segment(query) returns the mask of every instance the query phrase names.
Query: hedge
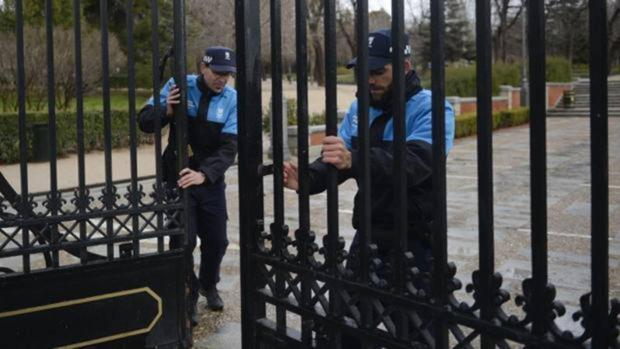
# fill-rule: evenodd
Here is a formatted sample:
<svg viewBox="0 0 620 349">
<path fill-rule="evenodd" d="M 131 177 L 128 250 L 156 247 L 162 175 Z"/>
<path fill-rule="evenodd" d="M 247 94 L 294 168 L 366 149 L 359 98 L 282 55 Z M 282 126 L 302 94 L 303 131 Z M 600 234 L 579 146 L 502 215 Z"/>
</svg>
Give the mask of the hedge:
<svg viewBox="0 0 620 349">
<path fill-rule="evenodd" d="M 0 163 L 9 163 L 18 162 L 20 158 L 19 147 L 18 113 L 0 113 Z M 56 128 L 57 154 L 62 155 L 77 151 L 77 134 L 76 113 L 72 111 L 57 111 L 56 116 Z M 99 111 L 84 111 L 84 142 L 86 151 L 103 149 L 104 141 L 103 113 Z M 125 110 L 112 110 L 110 115 L 112 132 L 112 147 L 125 147 L 130 144 L 129 129 L 129 113 Z M 48 123 L 48 114 L 44 112 L 28 112 L 26 116 L 27 125 L 26 130 L 28 145 L 28 157 L 32 159 L 33 140 L 32 123 Z M 140 144 L 152 142 L 152 135 L 146 134 L 138 130 L 138 143 Z"/>
<path fill-rule="evenodd" d="M 529 121 L 529 108 L 518 108 L 520 109 L 504 110 L 492 113 L 493 123 L 493 130 L 510 127 L 524 124 Z M 456 121 L 455 138 L 465 137 L 477 134 L 477 117 L 476 113 L 466 113 L 457 116 Z"/>
<path fill-rule="evenodd" d="M 19 144 L 18 117 L 17 113 L 2 113 L 0 117 L 0 163 L 11 163 L 19 161 Z M 62 155 L 76 151 L 77 147 L 76 126 L 76 116 L 74 112 L 56 112 L 57 140 L 57 154 Z M 86 151 L 103 149 L 103 117 L 101 111 L 84 111 L 84 138 Z M 114 148 L 128 146 L 130 142 L 129 135 L 129 116 L 127 111 L 121 110 L 111 110 L 112 144 Z M 529 111 L 526 107 L 521 109 L 505 110 L 493 113 L 493 129 L 504 128 L 524 124 L 529 121 Z M 477 131 L 476 113 L 466 113 L 456 117 L 456 124 L 455 137 L 459 138 L 474 135 Z M 27 124 L 40 123 L 46 123 L 48 119 L 47 112 L 27 113 Z M 152 136 L 138 131 L 138 144 L 152 143 Z M 32 144 L 33 136 L 31 127 L 27 127 L 27 134 L 29 158 L 32 157 Z M 311 117 L 310 124 L 324 124 L 324 115 L 318 114 Z M 294 121 L 294 100 L 289 100 L 289 122 Z M 263 127 L 267 123 L 265 117 Z"/>
</svg>

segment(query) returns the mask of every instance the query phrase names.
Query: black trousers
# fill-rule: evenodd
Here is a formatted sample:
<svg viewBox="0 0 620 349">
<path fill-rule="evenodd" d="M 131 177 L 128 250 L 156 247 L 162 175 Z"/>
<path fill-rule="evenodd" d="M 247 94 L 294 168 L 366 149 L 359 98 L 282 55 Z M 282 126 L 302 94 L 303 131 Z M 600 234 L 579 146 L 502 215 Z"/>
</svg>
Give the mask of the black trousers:
<svg viewBox="0 0 620 349">
<path fill-rule="evenodd" d="M 193 252 L 197 244 L 197 237 L 200 238 L 200 265 L 198 277 L 194 271 L 194 263 L 193 254 L 188 254 L 188 269 L 191 270 L 188 281 L 190 294 L 190 300 L 189 305 L 192 309 L 198 298 L 198 289 L 214 287 L 220 280 L 220 266 L 228 245 L 227 232 L 227 215 L 225 191 L 225 183 L 189 187 L 188 192 L 188 205 L 187 209 L 188 219 L 187 235 L 188 239 L 187 243 L 189 251 Z M 180 248 L 182 240 L 180 236 L 173 236 L 170 241 L 171 248 Z"/>
</svg>

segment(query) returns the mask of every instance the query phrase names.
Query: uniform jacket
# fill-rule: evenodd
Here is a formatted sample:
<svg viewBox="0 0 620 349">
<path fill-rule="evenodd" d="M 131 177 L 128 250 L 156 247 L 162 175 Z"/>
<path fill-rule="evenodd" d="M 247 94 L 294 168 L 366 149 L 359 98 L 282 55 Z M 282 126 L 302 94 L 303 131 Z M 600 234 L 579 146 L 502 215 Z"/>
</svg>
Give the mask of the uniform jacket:
<svg viewBox="0 0 620 349">
<path fill-rule="evenodd" d="M 188 144 L 191 152 L 189 166 L 194 170 L 205 173 L 207 185 L 223 182 L 225 171 L 233 164 L 237 149 L 237 92 L 227 85 L 222 92 L 217 94 L 208 89 L 201 75 L 187 75 L 187 90 Z M 174 119 L 166 116 L 166 101 L 169 91 L 174 84 L 174 80 L 170 79 L 161 90 L 158 99 L 161 107 L 159 115 L 155 115 L 154 98 L 150 98 L 140 112 L 139 117 L 139 126 L 142 131 L 150 133 L 155 132 L 155 118 L 160 118 L 162 127 L 170 125 L 168 144 L 163 154 L 163 173 L 164 181 L 176 181 L 178 170 L 176 165 L 177 159 L 176 134 L 175 130 Z"/>
<path fill-rule="evenodd" d="M 417 76 L 412 72 L 406 76 L 406 167 L 408 207 L 408 222 L 410 234 L 417 234 L 428 238 L 433 213 L 432 200 L 432 132 L 431 91 L 421 89 Z M 395 212 L 393 170 L 393 119 L 389 104 L 383 107 L 371 106 L 369 112 L 370 136 L 371 207 L 371 217 L 372 231 L 393 233 Z M 339 171 L 339 183 L 351 178 L 358 180 L 362 177 L 358 152 L 358 105 L 356 99 L 350 107 L 339 128 L 339 134 L 352 154 L 352 165 L 350 169 Z M 310 165 L 310 193 L 314 194 L 325 190 L 327 185 L 327 165 L 319 159 Z M 450 103 L 445 103 L 446 154 L 452 148 L 454 135 L 454 113 Z M 361 197 L 358 192 L 355 198 L 352 222 L 355 229 L 360 229 Z M 382 233 L 373 233 L 373 239 Z M 384 238 L 391 239 L 390 235 Z"/>
</svg>

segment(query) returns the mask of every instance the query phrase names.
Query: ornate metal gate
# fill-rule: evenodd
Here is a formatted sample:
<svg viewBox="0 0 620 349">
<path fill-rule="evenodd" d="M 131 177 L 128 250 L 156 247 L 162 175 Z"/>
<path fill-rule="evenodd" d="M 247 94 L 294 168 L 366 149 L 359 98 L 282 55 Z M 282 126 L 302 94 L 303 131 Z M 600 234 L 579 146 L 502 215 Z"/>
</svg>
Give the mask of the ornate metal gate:
<svg viewBox="0 0 620 349">
<path fill-rule="evenodd" d="M 320 247 L 310 226 L 308 185 L 304 179 L 308 168 L 308 111 L 306 25 L 306 0 L 295 0 L 296 15 L 299 193 L 299 225 L 290 232 L 284 218 L 282 138 L 282 110 L 279 103 L 272 104 L 274 164 L 263 164 L 261 146 L 261 98 L 259 1 L 236 0 L 239 109 L 239 149 L 243 348 L 310 347 L 341 348 L 344 335 L 360 338 L 364 348 L 448 348 L 505 348 L 514 345 L 536 348 L 617 348 L 620 302 L 609 299 L 608 272 L 608 157 L 606 51 L 606 1 L 590 0 L 591 157 L 592 213 L 591 291 L 580 298 L 581 309 L 572 318 L 581 331 L 573 332 L 559 328 L 554 320 L 566 310 L 555 298 L 555 288 L 548 280 L 547 236 L 545 80 L 545 18 L 543 1 L 527 1 L 530 79 L 530 133 L 531 207 L 532 275 L 522 281 L 523 293 L 516 297 L 517 304 L 523 308 L 524 316 L 509 315 L 504 309 L 511 296 L 502 286 L 502 275 L 494 271 L 494 256 L 492 139 L 491 26 L 489 0 L 476 0 L 479 239 L 479 265 L 467 287 L 475 295 L 473 304 L 459 303 L 453 293 L 462 286 L 455 277 L 456 267 L 447 260 L 446 177 L 444 138 L 444 61 L 443 56 L 444 0 L 431 0 L 433 127 L 433 175 L 435 214 L 433 218 L 433 270 L 424 274 L 410 267 L 411 253 L 407 251 L 405 233 L 406 197 L 400 196 L 397 217 L 400 247 L 393 267 L 397 276 L 389 288 L 381 287 L 373 270 L 378 267 L 370 245 L 369 217 L 362 222 L 361 272 L 352 277 L 346 272 L 344 243 L 339 236 L 337 179 L 335 168 L 330 175 L 327 196 L 328 229 Z M 324 7 L 326 86 L 326 134 L 337 135 L 336 86 L 335 0 L 325 0 Z M 369 156 L 367 46 L 358 44 L 358 95 L 359 149 L 362 161 Z M 395 74 L 394 87 L 398 102 L 395 111 L 395 193 L 404 193 L 404 95 L 402 74 Z M 281 0 L 271 0 L 272 101 L 282 99 L 281 44 Z M 392 31 L 395 44 L 394 71 L 402 71 L 403 25 L 403 1 L 394 0 L 392 4 Z M 356 14 L 357 42 L 365 42 L 368 35 L 368 1 L 358 0 Z M 363 216 L 370 217 L 369 201 L 370 175 L 368 162 L 362 162 L 363 175 L 358 180 L 363 199 Z M 273 198 L 274 221 L 265 221 L 264 198 Z M 263 176 L 273 174 L 273 192 L 264 197 Z M 417 288 L 411 283 L 414 277 L 425 279 L 425 287 Z"/>
<path fill-rule="evenodd" d="M 100 0 L 101 60 L 103 72 L 103 115 L 102 119 L 105 166 L 105 183 L 86 183 L 85 138 L 85 123 L 82 73 L 81 0 L 73 0 L 73 23 L 77 101 L 75 120 L 79 185 L 75 188 L 58 189 L 59 170 L 57 158 L 57 130 L 53 44 L 53 1 L 45 1 L 45 19 L 47 58 L 40 61 L 48 67 L 47 85 L 48 107 L 49 190 L 33 194 L 29 188 L 29 113 L 26 109 L 24 58 L 24 17 L 22 0 L 16 0 L 14 4 L 16 26 L 18 115 L 20 174 L 18 189 L 0 172 L 0 336 L 3 347 L 61 347 L 72 348 L 88 346 L 123 347 L 187 347 L 189 335 L 185 309 L 185 249 L 168 249 L 167 240 L 170 236 L 184 234 L 183 196 L 163 184 L 160 164 L 161 144 L 161 125 L 157 125 L 154 139 L 156 176 L 138 177 L 135 68 L 133 33 L 133 0 L 126 1 L 127 24 L 129 117 L 125 125 L 130 131 L 130 178 L 113 182 L 112 167 L 112 128 L 108 47 L 108 0 Z M 174 0 L 175 75 L 178 81 L 185 81 L 184 13 L 183 1 Z M 157 31 L 152 30 L 153 93 L 159 94 L 160 78 L 158 63 L 160 59 Z M 150 17 L 152 27 L 157 29 L 159 20 L 158 1 L 152 0 Z M 184 111 L 178 107 L 176 121 L 183 125 Z M 181 165 L 187 155 L 181 146 L 179 150 Z M 184 127 L 177 127 L 179 139 L 184 139 Z"/>
</svg>

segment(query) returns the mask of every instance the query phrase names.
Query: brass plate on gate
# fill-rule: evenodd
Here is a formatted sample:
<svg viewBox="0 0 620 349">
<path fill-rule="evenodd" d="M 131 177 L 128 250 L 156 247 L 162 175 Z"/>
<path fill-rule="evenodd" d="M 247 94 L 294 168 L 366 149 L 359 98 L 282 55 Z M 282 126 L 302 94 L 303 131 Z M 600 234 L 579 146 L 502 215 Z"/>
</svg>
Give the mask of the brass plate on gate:
<svg viewBox="0 0 620 349">
<path fill-rule="evenodd" d="M 0 313 L 0 319 L 13 317 L 26 316 L 43 312 L 52 311 L 70 307 L 74 307 L 104 301 L 117 300 L 123 297 L 134 297 L 143 293 L 157 302 L 157 310 L 151 321 L 143 327 L 124 332 L 116 333 L 97 338 L 85 340 L 75 343 L 60 346 L 59 348 L 77 348 L 120 339 L 141 334 L 148 333 L 162 316 L 162 299 L 150 287 L 142 287 L 133 289 L 114 292 L 88 297 L 59 302 L 38 306 L 3 312 Z"/>
</svg>

